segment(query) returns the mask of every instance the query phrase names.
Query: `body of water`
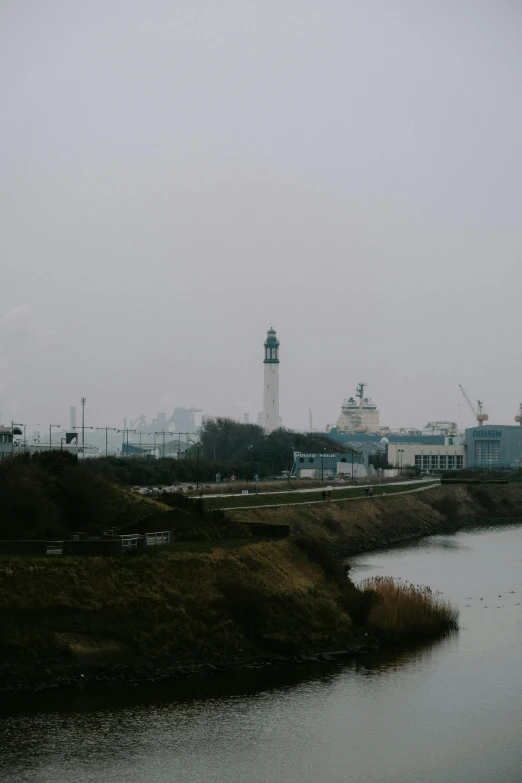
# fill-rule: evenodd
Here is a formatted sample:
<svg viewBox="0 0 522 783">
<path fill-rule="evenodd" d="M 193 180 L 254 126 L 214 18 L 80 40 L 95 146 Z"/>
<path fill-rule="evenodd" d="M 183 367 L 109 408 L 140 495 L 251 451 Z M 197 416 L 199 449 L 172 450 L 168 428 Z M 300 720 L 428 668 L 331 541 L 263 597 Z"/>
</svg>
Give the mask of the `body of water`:
<svg viewBox="0 0 522 783">
<path fill-rule="evenodd" d="M 357 581 L 373 575 L 390 575 L 440 590 L 460 608 L 462 628 L 457 634 L 422 649 L 394 654 L 378 654 L 347 664 L 325 668 L 297 667 L 288 671 L 259 671 L 215 676 L 207 680 L 136 687 L 97 693 L 51 693 L 5 700 L 0 725 L 0 779 L 5 783 L 178 783 L 483 783 L 521 783 L 522 771 L 522 527 L 512 526 L 427 538 L 402 547 L 363 556 L 354 562 L 352 577 Z"/>
</svg>

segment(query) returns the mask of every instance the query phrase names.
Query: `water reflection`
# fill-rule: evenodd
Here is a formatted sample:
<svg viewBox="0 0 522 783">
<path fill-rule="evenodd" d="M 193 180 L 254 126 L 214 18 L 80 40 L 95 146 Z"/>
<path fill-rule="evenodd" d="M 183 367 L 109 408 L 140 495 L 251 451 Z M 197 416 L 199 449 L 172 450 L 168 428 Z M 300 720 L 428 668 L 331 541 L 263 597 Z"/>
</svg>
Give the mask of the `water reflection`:
<svg viewBox="0 0 522 783">
<path fill-rule="evenodd" d="M 354 662 L 353 668 L 356 673 L 369 676 L 385 676 L 391 671 L 405 671 L 410 667 L 423 667 L 427 665 L 434 654 L 438 655 L 446 653 L 458 646 L 458 631 L 450 631 L 444 638 L 418 645 L 414 647 L 383 650 L 377 650 L 364 656 Z"/>
</svg>

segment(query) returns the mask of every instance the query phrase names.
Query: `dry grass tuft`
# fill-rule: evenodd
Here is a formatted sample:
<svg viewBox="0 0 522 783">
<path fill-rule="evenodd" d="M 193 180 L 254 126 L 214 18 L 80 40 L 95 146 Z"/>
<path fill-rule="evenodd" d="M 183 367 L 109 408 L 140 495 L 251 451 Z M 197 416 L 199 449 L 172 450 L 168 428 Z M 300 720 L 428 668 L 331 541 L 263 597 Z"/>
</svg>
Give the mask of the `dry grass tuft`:
<svg viewBox="0 0 522 783">
<path fill-rule="evenodd" d="M 360 588 L 374 595 L 373 605 L 366 618 L 366 627 L 375 635 L 398 641 L 434 637 L 458 629 L 458 610 L 447 600 L 427 586 L 415 585 L 388 577 L 373 577 L 363 581 Z"/>
</svg>

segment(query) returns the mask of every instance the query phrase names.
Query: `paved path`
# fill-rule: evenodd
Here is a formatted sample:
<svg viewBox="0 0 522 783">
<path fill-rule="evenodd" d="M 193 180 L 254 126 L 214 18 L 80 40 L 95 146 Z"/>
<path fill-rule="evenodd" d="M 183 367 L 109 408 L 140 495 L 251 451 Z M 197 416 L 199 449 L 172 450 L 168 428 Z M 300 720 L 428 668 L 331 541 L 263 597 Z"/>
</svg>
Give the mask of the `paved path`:
<svg viewBox="0 0 522 783">
<path fill-rule="evenodd" d="M 426 478 L 422 479 L 412 479 L 401 481 L 391 481 L 382 483 L 376 482 L 372 484 L 343 486 L 329 484 L 325 482 L 324 487 L 320 486 L 311 488 L 291 489 L 286 489 L 252 492 L 251 495 L 272 495 L 294 493 L 305 493 L 320 492 L 323 488 L 333 492 L 350 489 L 364 488 L 364 486 L 380 487 L 381 486 L 393 486 L 415 484 L 423 483 L 424 482 L 432 484 L 439 480 Z M 202 494 L 203 499 L 235 497 L 244 496 L 239 492 L 234 493 L 222 494 Z"/>
<path fill-rule="evenodd" d="M 424 486 L 398 492 L 393 492 L 388 495 L 385 491 L 370 498 L 364 495 L 362 496 L 337 498 L 333 498 L 329 503 L 336 503 L 359 500 L 372 500 L 383 497 L 394 497 L 418 492 L 422 492 L 440 485 L 440 481 L 432 481 Z M 305 506 L 317 504 L 328 504 L 328 501 L 320 500 L 312 501 L 306 501 L 291 503 L 282 503 L 255 505 L 238 505 L 231 507 L 225 507 L 218 509 L 224 511 L 242 511 L 254 509 L 279 508 L 291 506 Z M 402 482 L 403 485 L 408 482 Z"/>
</svg>

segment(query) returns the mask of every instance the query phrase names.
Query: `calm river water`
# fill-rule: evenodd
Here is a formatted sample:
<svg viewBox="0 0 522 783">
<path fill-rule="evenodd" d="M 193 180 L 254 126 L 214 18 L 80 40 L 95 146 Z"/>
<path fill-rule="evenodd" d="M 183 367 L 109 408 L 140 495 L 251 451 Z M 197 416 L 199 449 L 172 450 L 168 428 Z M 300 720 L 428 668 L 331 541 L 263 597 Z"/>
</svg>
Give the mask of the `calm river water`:
<svg viewBox="0 0 522 783">
<path fill-rule="evenodd" d="M 393 656 L 378 656 L 342 666 L 314 669 L 304 666 L 285 672 L 255 672 L 238 676 L 220 675 L 204 681 L 98 693 L 46 694 L 4 702 L 0 726 L 0 779 L 5 783 L 82 783 L 89 780 L 109 783 L 385 783 L 520 783 L 522 776 L 522 526 L 490 529 L 428 538 L 403 547 L 358 558 L 352 575 L 357 580 L 376 574 L 396 576 L 440 590 L 460 607 L 462 628 L 458 634 L 428 648 Z"/>
</svg>

